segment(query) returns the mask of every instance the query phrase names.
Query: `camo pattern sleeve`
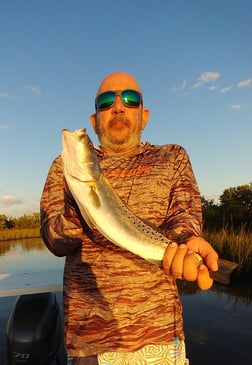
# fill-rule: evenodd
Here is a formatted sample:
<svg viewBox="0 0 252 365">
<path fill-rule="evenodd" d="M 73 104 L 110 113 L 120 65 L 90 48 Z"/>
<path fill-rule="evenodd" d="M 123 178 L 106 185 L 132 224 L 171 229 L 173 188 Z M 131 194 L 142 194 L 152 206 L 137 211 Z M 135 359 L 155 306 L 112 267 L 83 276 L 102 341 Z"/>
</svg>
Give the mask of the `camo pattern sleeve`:
<svg viewBox="0 0 252 365">
<path fill-rule="evenodd" d="M 63 176 L 63 165 L 61 157 L 57 157 L 51 165 L 43 190 L 40 203 L 41 227 L 41 237 L 51 252 L 57 256 L 64 256 L 71 253 L 81 245 L 83 232 L 83 221 L 76 205 L 73 199 L 71 199 L 70 193 L 67 189 Z"/>
<path fill-rule="evenodd" d="M 170 180 L 170 186 L 166 217 L 160 226 L 169 238 L 180 244 L 185 242 L 191 235 L 198 236 L 201 234 L 202 226 L 202 213 L 201 200 L 196 180 L 192 168 L 187 152 L 181 146 L 175 145 L 167 145 L 171 152 L 172 160 L 169 164 L 169 170 L 171 171 Z"/>
</svg>

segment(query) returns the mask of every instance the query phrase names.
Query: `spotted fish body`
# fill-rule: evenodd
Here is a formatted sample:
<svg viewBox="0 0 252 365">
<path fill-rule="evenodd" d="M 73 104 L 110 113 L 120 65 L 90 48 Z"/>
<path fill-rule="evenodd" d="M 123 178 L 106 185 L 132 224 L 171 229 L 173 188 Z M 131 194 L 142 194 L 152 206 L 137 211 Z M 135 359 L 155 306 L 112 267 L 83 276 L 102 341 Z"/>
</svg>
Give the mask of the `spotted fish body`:
<svg viewBox="0 0 252 365">
<path fill-rule="evenodd" d="M 160 267 L 167 247 L 172 241 L 145 223 L 131 212 L 113 190 L 109 182 L 100 169 L 99 162 L 93 145 L 84 128 L 73 132 L 66 130 L 62 130 L 62 139 L 63 149 L 61 155 L 63 160 L 64 170 L 64 177 L 85 221 L 91 229 L 97 229 L 103 236 L 116 245 L 135 254 Z"/>
<path fill-rule="evenodd" d="M 62 130 L 62 140 L 63 148 L 61 153 L 64 169 L 64 177 L 85 221 L 91 229 L 97 229 L 103 236 L 116 245 L 135 254 L 160 267 L 162 266 L 162 262 L 166 248 L 172 241 L 135 216 L 121 200 L 113 190 L 109 182 L 102 172 L 99 163 L 93 144 L 87 134 L 85 129 L 81 129 L 73 132 L 66 130 Z M 210 272 L 212 280 L 227 284 L 230 282 L 230 275 L 239 265 L 236 263 L 221 259 L 218 260 L 219 271 L 215 272 Z M 198 253 L 194 253 L 197 266 L 200 266 L 203 262 L 202 258 Z"/>
</svg>

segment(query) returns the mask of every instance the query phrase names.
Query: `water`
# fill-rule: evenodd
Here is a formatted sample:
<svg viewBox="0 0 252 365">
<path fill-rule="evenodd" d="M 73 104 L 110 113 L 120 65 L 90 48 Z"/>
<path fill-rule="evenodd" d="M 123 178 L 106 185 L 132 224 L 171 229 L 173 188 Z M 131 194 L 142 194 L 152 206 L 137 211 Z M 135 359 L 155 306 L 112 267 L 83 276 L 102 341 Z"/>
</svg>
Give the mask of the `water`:
<svg viewBox="0 0 252 365">
<path fill-rule="evenodd" d="M 215 284 L 211 290 L 207 291 L 200 291 L 194 283 L 189 285 L 184 282 L 179 282 L 179 287 L 181 299 L 183 305 L 184 323 L 186 337 L 187 355 L 190 360 L 190 365 L 227 365 L 250 364 L 252 357 L 252 288 L 251 283 L 242 283 L 234 285 L 225 285 Z M 58 258 L 52 255 L 46 248 L 40 239 L 29 239 L 24 240 L 5 242 L 0 242 L 0 274 L 9 272 L 16 273 L 26 271 L 35 271 L 39 270 L 44 271 L 54 269 L 63 269 L 64 263 L 64 258 Z M 4 344 L 5 338 L 4 329 L 6 318 L 10 309 L 16 298 L 14 297 L 9 297 L 5 298 L 0 298 L 0 365 L 5 355 L 5 348 Z M 62 293 L 57 293 L 57 298 L 62 310 Z"/>
<path fill-rule="evenodd" d="M 63 269 L 64 263 L 64 258 L 60 258 L 55 256 L 50 253 L 39 237 L 34 239 L 14 240 L 12 241 L 0 242 L 0 273 L 16 273 L 26 271 L 35 271 L 39 270 L 44 271 L 51 269 Z"/>
<path fill-rule="evenodd" d="M 193 294 L 185 294 L 181 295 L 184 312 L 184 324 L 186 336 L 187 352 L 191 364 L 202 364 L 206 365 L 219 364 L 225 365 L 252 364 L 252 290 L 246 285 L 242 288 L 231 285 L 227 286 L 215 284 L 211 290 L 207 291 L 202 291 L 198 290 Z"/>
</svg>

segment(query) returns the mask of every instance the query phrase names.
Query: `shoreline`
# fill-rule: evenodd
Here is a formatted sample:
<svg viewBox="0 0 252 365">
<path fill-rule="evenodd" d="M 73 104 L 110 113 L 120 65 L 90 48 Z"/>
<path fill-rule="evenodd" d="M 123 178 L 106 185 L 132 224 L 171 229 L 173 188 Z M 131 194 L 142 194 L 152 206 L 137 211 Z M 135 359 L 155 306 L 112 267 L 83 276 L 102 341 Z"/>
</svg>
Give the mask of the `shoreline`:
<svg viewBox="0 0 252 365">
<path fill-rule="evenodd" d="M 217 232 L 203 231 L 202 236 L 209 242 L 210 242 L 221 258 L 227 260 L 238 263 L 239 267 L 236 271 L 239 278 L 243 279 L 247 277 L 252 278 L 252 233 L 247 233 L 242 230 L 236 233 L 223 230 Z M 41 238 L 40 233 L 40 226 L 35 228 L 15 229 L 8 229 L 0 230 L 0 244 L 5 242 L 18 240 L 29 239 L 36 239 Z"/>
<path fill-rule="evenodd" d="M 17 229 L 10 229 L 0 230 L 0 243 L 3 242 L 15 240 L 30 238 L 40 238 L 40 227 L 34 227 L 36 228 Z"/>
</svg>

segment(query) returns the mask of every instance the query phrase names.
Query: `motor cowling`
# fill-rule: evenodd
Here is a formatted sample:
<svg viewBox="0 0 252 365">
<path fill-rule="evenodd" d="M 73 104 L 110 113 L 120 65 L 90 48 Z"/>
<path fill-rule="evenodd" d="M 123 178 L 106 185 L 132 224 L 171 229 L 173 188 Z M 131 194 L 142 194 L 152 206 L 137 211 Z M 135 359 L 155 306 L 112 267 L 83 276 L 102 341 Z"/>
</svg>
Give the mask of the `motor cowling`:
<svg viewBox="0 0 252 365">
<path fill-rule="evenodd" d="M 49 293 L 42 293 L 23 295 L 19 296 L 10 311 L 6 325 L 6 365 L 45 365 L 50 364 L 57 356 L 61 339 L 60 316 L 58 303 L 55 294 Z"/>
</svg>

